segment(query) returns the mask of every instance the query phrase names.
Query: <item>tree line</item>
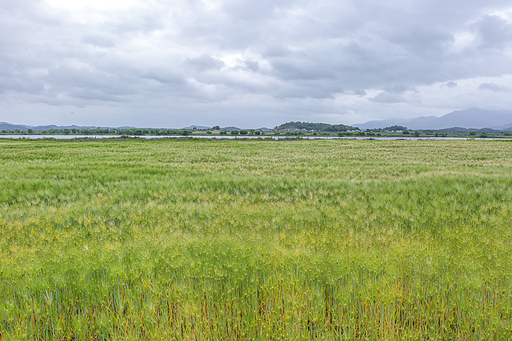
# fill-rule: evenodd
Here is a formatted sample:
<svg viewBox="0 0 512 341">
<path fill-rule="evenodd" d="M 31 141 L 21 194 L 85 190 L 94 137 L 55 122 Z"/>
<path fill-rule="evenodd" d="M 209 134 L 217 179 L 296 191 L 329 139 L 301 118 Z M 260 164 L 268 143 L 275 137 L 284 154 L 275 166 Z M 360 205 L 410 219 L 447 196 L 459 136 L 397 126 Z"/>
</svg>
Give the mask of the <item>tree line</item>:
<svg viewBox="0 0 512 341">
<path fill-rule="evenodd" d="M 81 128 L 72 128 L 40 130 L 35 130 L 31 129 L 23 130 L 18 129 L 12 130 L 2 130 L 1 134 L 5 135 L 9 134 L 20 135 L 117 135 L 121 136 L 123 135 L 138 136 L 153 135 L 157 136 L 168 135 L 190 135 L 193 130 L 181 129 L 170 129 L 148 128 L 129 128 L 125 129 L 105 128 L 98 128 L 93 129 Z"/>
</svg>

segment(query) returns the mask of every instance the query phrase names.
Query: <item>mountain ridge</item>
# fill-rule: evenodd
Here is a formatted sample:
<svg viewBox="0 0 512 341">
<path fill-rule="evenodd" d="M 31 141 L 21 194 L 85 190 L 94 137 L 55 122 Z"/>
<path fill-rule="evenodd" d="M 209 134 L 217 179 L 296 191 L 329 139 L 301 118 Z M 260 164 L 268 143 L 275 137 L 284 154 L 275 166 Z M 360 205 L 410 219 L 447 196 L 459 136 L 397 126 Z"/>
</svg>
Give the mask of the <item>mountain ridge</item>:
<svg viewBox="0 0 512 341">
<path fill-rule="evenodd" d="M 85 126 L 70 125 L 66 126 L 51 125 L 47 125 L 33 126 L 21 124 L 13 124 L 6 122 L 0 122 L 0 130 L 19 130 L 26 131 L 31 128 L 34 131 L 43 131 L 53 129 L 86 129 L 93 130 L 97 128 L 104 129 L 118 129 L 122 130 L 129 129 L 181 129 L 190 130 L 192 129 L 197 130 L 208 130 L 212 128 L 210 126 L 196 125 L 191 125 L 186 127 L 180 128 L 144 128 L 131 126 L 111 127 Z M 231 131 L 232 130 L 243 130 L 243 128 L 232 126 L 221 127 L 221 130 Z M 268 132 L 273 130 L 272 129 L 265 127 L 255 128 L 255 129 Z"/>
<path fill-rule="evenodd" d="M 347 130 L 350 127 L 356 127 L 362 130 L 380 128 L 384 128 L 397 125 L 406 127 L 411 130 L 438 130 L 459 128 L 479 130 L 480 129 L 491 129 L 501 131 L 512 131 L 512 110 L 488 110 L 477 108 L 471 108 L 467 109 L 454 111 L 439 117 L 435 116 L 421 116 L 410 120 L 402 119 L 372 120 L 364 123 L 348 125 L 341 124 L 335 125 L 323 124 L 336 127 L 335 131 Z M 96 126 L 84 126 L 70 125 L 66 126 L 48 125 L 31 126 L 22 124 L 13 124 L 6 122 L 0 122 L 0 130 L 21 130 L 25 131 L 29 129 L 36 131 L 41 131 L 53 129 L 94 129 L 99 128 Z M 99 127 L 102 129 L 141 129 L 137 127 L 121 126 L 123 127 Z M 205 130 L 211 128 L 207 126 L 195 125 L 180 129 L 190 129 L 194 127 Z M 302 124 L 312 124 L 321 125 L 321 123 L 289 122 L 277 127 L 286 128 L 284 126 L 291 123 Z M 221 128 L 221 130 L 241 130 L 241 128 L 232 126 Z M 273 129 L 265 128 L 256 128 L 265 131 L 270 131 Z M 170 128 L 161 128 L 164 129 L 172 129 Z"/>
<path fill-rule="evenodd" d="M 470 108 L 468 109 L 454 111 L 439 117 L 435 116 L 422 116 L 408 120 L 401 119 L 375 120 L 353 125 L 364 130 L 368 129 L 383 128 L 394 125 L 400 125 L 415 130 L 436 130 L 456 127 L 460 127 L 468 129 L 478 129 L 489 128 L 499 130 L 506 130 L 512 128 L 512 110 L 488 110 L 477 108 Z"/>
</svg>

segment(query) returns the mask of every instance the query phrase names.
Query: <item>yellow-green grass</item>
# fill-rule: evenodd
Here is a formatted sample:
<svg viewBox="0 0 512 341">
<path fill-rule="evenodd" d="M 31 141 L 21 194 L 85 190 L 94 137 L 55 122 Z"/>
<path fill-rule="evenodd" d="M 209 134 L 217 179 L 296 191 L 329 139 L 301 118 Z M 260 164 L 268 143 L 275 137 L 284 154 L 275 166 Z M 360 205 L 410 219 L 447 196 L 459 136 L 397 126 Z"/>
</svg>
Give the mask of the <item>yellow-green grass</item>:
<svg viewBox="0 0 512 341">
<path fill-rule="evenodd" d="M 0 141 L 0 340 L 422 340 L 499 340 L 512 339 L 512 142 L 506 141 L 176 141 L 111 140 L 94 142 Z"/>
</svg>

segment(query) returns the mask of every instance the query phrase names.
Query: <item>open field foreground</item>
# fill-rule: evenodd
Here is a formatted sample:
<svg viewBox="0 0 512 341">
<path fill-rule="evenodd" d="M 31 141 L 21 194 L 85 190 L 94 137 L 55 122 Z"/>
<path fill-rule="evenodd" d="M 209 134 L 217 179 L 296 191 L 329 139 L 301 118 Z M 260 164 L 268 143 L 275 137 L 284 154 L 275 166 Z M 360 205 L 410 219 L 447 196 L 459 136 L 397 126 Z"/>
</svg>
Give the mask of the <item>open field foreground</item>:
<svg viewBox="0 0 512 341">
<path fill-rule="evenodd" d="M 171 141 L 109 140 L 92 142 L 0 141 L 0 340 L 505 340 L 512 339 L 512 141 Z"/>
</svg>

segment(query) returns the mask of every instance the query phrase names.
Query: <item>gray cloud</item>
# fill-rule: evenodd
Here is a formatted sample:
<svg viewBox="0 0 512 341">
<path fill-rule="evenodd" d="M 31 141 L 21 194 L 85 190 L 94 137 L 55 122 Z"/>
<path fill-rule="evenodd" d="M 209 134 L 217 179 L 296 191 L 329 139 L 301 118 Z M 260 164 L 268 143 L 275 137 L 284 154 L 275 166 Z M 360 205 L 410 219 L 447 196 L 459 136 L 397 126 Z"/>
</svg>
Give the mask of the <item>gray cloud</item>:
<svg viewBox="0 0 512 341">
<path fill-rule="evenodd" d="M 401 94 L 385 92 L 380 93 L 374 97 L 367 99 L 370 101 L 380 103 L 400 103 L 408 101 L 404 98 L 406 97 Z"/>
<path fill-rule="evenodd" d="M 512 24 L 502 17 L 495 15 L 490 16 L 486 15 L 477 24 L 482 46 L 488 48 L 502 49 L 506 46 L 511 44 L 512 34 Z"/>
<path fill-rule="evenodd" d="M 483 90 L 491 90 L 497 92 L 509 92 L 510 90 L 509 88 L 502 86 L 500 86 L 494 83 L 483 83 L 479 85 L 478 89 Z"/>
<path fill-rule="evenodd" d="M 201 54 L 200 56 L 193 58 L 188 58 L 185 62 L 185 64 L 191 66 L 197 70 L 195 71 L 203 71 L 216 70 L 221 69 L 225 65 L 223 61 L 216 59 L 211 56 L 207 54 Z"/>
<path fill-rule="evenodd" d="M 250 60 L 244 60 L 242 64 L 242 69 L 250 70 L 254 72 L 260 71 L 259 70 L 260 68 L 259 63 L 258 61 Z"/>
<path fill-rule="evenodd" d="M 398 103 L 407 102 L 406 94 L 417 93 L 419 92 L 415 87 L 399 84 L 398 85 L 386 87 L 383 91 L 378 94 L 374 97 L 367 99 L 370 101 L 378 103 Z"/>
<path fill-rule="evenodd" d="M 385 91 L 392 94 L 403 94 L 407 92 L 417 92 L 419 91 L 415 88 L 410 86 L 402 85 L 396 85 L 394 86 L 385 88 Z"/>
<path fill-rule="evenodd" d="M 399 1 L 392 1 L 276 0 L 162 1 L 139 2 L 136 6 L 117 9 L 71 9 L 50 7 L 45 1 L 21 0 L 4 4 L 0 13 L 0 97 L 4 109 L 0 113 L 0 120 L 7 121 L 18 112 L 29 112 L 33 105 L 39 104 L 38 110 L 53 115 L 56 106 L 94 107 L 120 124 L 147 122 L 151 115 L 131 116 L 135 122 L 120 122 L 127 117 L 119 114 L 139 105 L 152 112 L 168 112 L 161 108 L 180 108 L 180 115 L 155 114 L 154 124 L 168 126 L 188 115 L 194 123 L 208 124 L 212 112 L 228 121 L 258 122 L 263 116 L 279 122 L 297 113 L 313 115 L 308 121 L 327 113 L 340 120 L 352 113 L 390 115 L 381 107 L 405 106 L 412 113 L 427 110 L 422 103 L 428 103 L 436 113 L 448 108 L 476 105 L 465 84 L 473 79 L 482 91 L 478 105 L 512 105 L 506 93 L 511 86 L 506 77 L 512 74 L 512 24 L 506 14 L 510 2 L 502 0 L 478 1 L 412 0 L 406 7 Z M 458 95 L 446 100 L 447 87 Z M 500 78 L 504 85 L 496 85 L 492 77 Z M 363 120 L 353 116 L 352 121 Z"/>
</svg>

